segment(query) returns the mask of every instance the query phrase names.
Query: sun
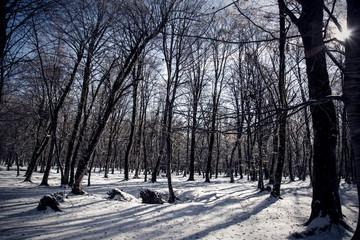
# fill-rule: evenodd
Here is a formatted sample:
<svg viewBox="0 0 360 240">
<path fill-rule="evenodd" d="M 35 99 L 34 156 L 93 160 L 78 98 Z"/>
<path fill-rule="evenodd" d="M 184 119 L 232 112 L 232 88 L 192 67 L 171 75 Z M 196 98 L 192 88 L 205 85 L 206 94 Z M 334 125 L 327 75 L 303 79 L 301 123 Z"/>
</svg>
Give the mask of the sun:
<svg viewBox="0 0 360 240">
<path fill-rule="evenodd" d="M 338 29 L 335 30 L 334 37 L 337 39 L 341 41 L 345 41 L 348 37 L 349 38 L 351 34 L 351 30 L 346 27 L 346 24 L 342 25 L 342 31 L 341 31 Z"/>
</svg>

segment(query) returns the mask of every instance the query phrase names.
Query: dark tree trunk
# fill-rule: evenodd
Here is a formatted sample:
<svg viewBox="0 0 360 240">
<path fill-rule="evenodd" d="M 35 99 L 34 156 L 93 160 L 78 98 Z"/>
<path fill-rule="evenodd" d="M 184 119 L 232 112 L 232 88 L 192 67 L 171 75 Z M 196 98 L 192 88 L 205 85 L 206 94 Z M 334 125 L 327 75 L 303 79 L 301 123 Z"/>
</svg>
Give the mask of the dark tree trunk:
<svg viewBox="0 0 360 240">
<path fill-rule="evenodd" d="M 130 130 L 129 141 L 127 145 L 124 160 L 124 180 L 127 181 L 129 180 L 129 162 L 130 152 L 132 147 L 134 136 L 136 122 L 137 108 L 137 92 L 138 82 L 135 78 L 135 69 L 133 72 L 134 77 L 133 90 L 133 99 L 132 114 Z"/>
<path fill-rule="evenodd" d="M 24 182 L 31 182 L 32 180 L 32 175 L 34 171 L 37 166 L 38 162 L 46 147 L 51 137 L 48 135 L 47 134 L 42 140 L 41 144 L 38 145 L 33 154 L 28 167 L 27 170 Z"/>
<path fill-rule="evenodd" d="M 216 148 L 217 152 L 216 159 L 215 174 L 215 178 L 218 178 L 219 172 L 220 155 L 220 144 L 221 140 L 220 138 L 220 134 L 218 131 L 216 134 Z M 211 178 L 211 174 L 210 172 L 210 176 Z"/>
<path fill-rule="evenodd" d="M 107 98 L 105 107 L 104 112 L 99 118 L 98 123 L 92 135 L 88 145 L 79 161 L 78 166 L 76 171 L 74 183 L 72 187 L 72 192 L 75 194 L 83 194 L 82 185 L 82 181 L 87 169 L 90 158 L 97 144 L 109 118 L 109 117 L 113 111 L 114 107 L 118 100 L 122 97 L 124 92 L 130 87 L 130 85 L 124 86 L 124 81 L 128 76 L 133 68 L 141 53 L 149 41 L 158 34 L 158 31 L 164 26 L 165 22 L 162 22 L 157 30 L 150 35 L 143 39 L 138 39 L 138 43 L 129 54 L 126 59 L 122 71 L 119 72 L 112 86 L 111 92 Z"/>
<path fill-rule="evenodd" d="M 112 155 L 113 143 L 115 139 L 117 130 L 117 126 L 119 122 L 119 119 L 117 118 L 117 114 L 113 114 L 111 120 L 110 132 L 106 158 L 105 165 L 104 178 L 108 178 L 109 171 L 110 169 L 110 165 L 113 165 L 113 159 L 111 155 Z"/>
<path fill-rule="evenodd" d="M 229 169 L 230 183 L 234 183 L 235 182 L 234 175 L 234 158 L 236 150 L 239 146 L 239 142 L 241 142 L 237 139 L 234 146 L 233 146 L 230 157 L 229 163 L 229 167 L 228 167 Z"/>
<path fill-rule="evenodd" d="M 312 209 L 310 217 L 306 224 L 310 224 L 313 220 L 321 215 L 328 215 L 333 223 L 343 223 L 339 192 L 339 183 L 337 178 L 336 161 L 336 155 L 335 151 L 337 142 L 337 119 L 334 105 L 332 101 L 328 101 L 317 105 L 312 105 L 310 109 L 312 117 L 314 136 L 313 176 L 313 188 Z M 310 99 L 315 101 L 331 95 L 331 89 L 329 85 L 329 78 L 327 70 L 325 54 L 325 46 L 323 40 L 323 14 L 324 0 L 301 1 L 302 7 L 301 15 L 299 19 L 286 7 L 284 2 L 279 0 L 282 4 L 282 6 L 292 20 L 297 26 L 302 37 L 304 47 Z"/>
<path fill-rule="evenodd" d="M 75 167 L 77 163 L 77 159 L 81 144 L 82 144 L 86 128 L 87 128 L 87 122 L 91 113 L 87 112 L 84 117 L 80 131 L 78 135 L 78 139 L 75 146 L 73 153 L 71 157 L 70 166 L 70 176 L 68 184 L 70 186 L 72 186 L 75 180 Z"/>
<path fill-rule="evenodd" d="M 157 177 L 161 161 L 163 160 L 164 149 L 165 145 L 166 135 L 166 125 L 168 121 L 168 103 L 166 103 L 164 114 L 162 122 L 161 131 L 160 141 L 159 148 L 159 152 L 156 159 L 155 165 L 152 170 L 152 176 L 151 180 L 154 184 L 157 180 Z"/>
<path fill-rule="evenodd" d="M 93 166 L 93 165 L 95 161 L 96 153 L 96 149 L 92 155 L 92 159 L 90 163 L 90 165 L 88 171 L 88 182 L 87 186 L 91 186 L 91 173 Z"/>
<path fill-rule="evenodd" d="M 205 182 L 210 182 L 211 175 L 210 177 L 211 171 L 212 159 L 214 143 L 215 143 L 215 133 L 216 115 L 216 109 L 214 109 L 212 115 L 211 125 L 210 130 L 210 138 L 208 148 L 208 152 L 206 169 L 205 176 Z"/>
<path fill-rule="evenodd" d="M 274 172 L 276 164 L 276 161 L 278 157 L 279 145 L 278 133 L 279 131 L 279 125 L 277 121 L 276 121 L 274 126 L 273 133 L 272 145 L 273 145 L 272 149 L 271 162 L 270 167 L 270 171 L 269 176 L 270 174 L 269 184 L 274 184 L 275 180 L 275 172 Z"/>
<path fill-rule="evenodd" d="M 45 169 L 42 181 L 40 185 L 49 186 L 48 181 L 53 160 L 54 152 L 54 150 L 56 146 L 56 139 L 57 123 L 57 119 L 53 119 L 55 120 L 52 120 L 51 133 L 52 134 L 48 158 L 46 165 L 46 169 Z"/>
<path fill-rule="evenodd" d="M 336 147 L 337 126 L 336 125 L 337 119 L 333 102 L 328 102 L 317 106 L 311 106 L 310 110 L 312 114 L 314 134 L 314 148 L 313 171 L 313 189 L 312 212 L 308 224 L 314 219 L 322 214 L 328 214 L 332 220 L 337 223 L 343 218 L 341 209 L 336 168 L 336 155 L 335 151 Z M 317 99 L 331 95 L 331 90 L 329 86 L 329 80 L 326 66 L 325 49 L 322 37 L 323 13 L 323 1 L 314 1 L 314 3 L 303 6 L 304 17 L 299 23 L 299 29 L 303 38 L 308 78 L 309 90 L 309 95 L 311 99 Z"/>
<path fill-rule="evenodd" d="M 82 189 L 82 181 L 87 171 L 87 170 L 91 155 L 92 155 L 98 142 L 105 127 L 108 119 L 113 110 L 113 108 L 116 102 L 115 101 L 115 92 L 117 92 L 117 89 L 114 89 L 109 97 L 104 115 L 101 118 L 98 122 L 97 126 L 93 133 L 89 143 L 84 153 L 80 159 L 77 168 L 75 175 L 74 182 L 72 188 L 72 192 L 75 194 L 82 194 L 84 193 Z"/>
<path fill-rule="evenodd" d="M 313 151 L 313 147 L 311 141 L 311 134 L 309 116 L 307 107 L 302 110 L 304 111 L 304 115 L 306 130 L 306 136 L 304 142 L 305 147 L 304 152 L 304 165 L 308 164 L 308 168 L 310 179 L 311 182 L 312 180 L 312 165 Z M 299 64 L 299 59 L 298 61 L 297 71 L 298 73 L 298 82 L 300 89 L 302 100 L 304 103 L 306 100 L 306 98 L 304 89 L 302 85 L 301 72 Z M 302 175 L 302 180 L 306 180 L 306 168 L 304 168 L 303 177 Z"/>
<path fill-rule="evenodd" d="M 278 117 L 279 124 L 278 139 L 279 140 L 278 144 L 278 151 L 274 181 L 273 189 L 270 196 L 277 197 L 281 196 L 280 190 L 285 159 L 286 149 L 286 131 L 287 111 L 283 109 L 287 107 L 286 93 L 285 82 L 286 75 L 285 77 L 285 49 L 286 39 L 285 18 L 285 14 L 280 6 L 280 2 L 279 5 L 280 27 L 280 35 L 279 48 L 280 56 L 279 79 L 279 83 L 280 107 L 284 110 L 280 110 Z"/>
<path fill-rule="evenodd" d="M 344 90 L 345 104 L 350 127 L 350 132 L 353 150 L 356 176 L 356 182 L 358 190 L 358 196 L 360 201 L 360 129 L 360 56 L 360 2 L 357 0 L 347 0 L 347 23 L 348 27 L 351 31 L 351 36 L 346 41 L 345 77 L 344 84 Z M 360 238 L 360 211 L 355 233 L 352 239 L 356 240 Z"/>
<path fill-rule="evenodd" d="M 265 190 L 263 178 L 264 174 L 263 173 L 263 149 L 261 145 L 262 143 L 262 138 L 261 140 L 262 134 L 259 134 L 259 138 L 258 142 L 259 144 L 259 168 L 258 172 L 259 176 L 258 181 L 258 190 L 259 188 L 261 193 L 262 192 Z"/>
<path fill-rule="evenodd" d="M 142 134 L 142 141 L 143 153 L 144 171 L 144 182 L 147 182 L 148 166 L 147 154 L 146 137 L 145 127 L 146 125 L 146 109 L 144 109 L 144 120 Z"/>
<path fill-rule="evenodd" d="M 84 113 L 88 96 L 89 86 L 91 71 L 91 63 L 93 58 L 93 54 L 95 41 L 92 37 L 88 52 L 85 66 L 81 92 L 80 101 L 77 108 L 77 112 L 71 136 L 68 144 L 67 153 L 65 160 L 65 165 L 64 176 L 62 184 L 69 184 L 69 176 L 71 169 L 71 160 L 73 155 L 73 151 L 75 143 L 83 113 Z"/>
<path fill-rule="evenodd" d="M 293 154 L 291 154 L 295 151 L 292 149 L 291 140 L 291 138 L 290 133 L 287 137 L 287 157 L 288 161 L 289 175 L 289 180 L 291 181 L 295 181 L 294 177 L 293 168 Z M 295 152 L 295 155 L 298 155 L 297 150 Z M 298 147 L 295 145 L 295 149 L 296 148 Z M 288 132 L 290 132 L 289 129 Z M 296 143 L 294 143 L 294 144 L 298 144 Z"/>
<path fill-rule="evenodd" d="M 167 144 L 166 153 L 167 158 L 166 169 L 166 174 L 168 182 L 169 195 L 169 199 L 168 202 L 170 203 L 174 203 L 176 199 L 175 193 L 174 193 L 172 185 L 171 171 L 172 159 L 172 145 L 171 138 L 172 126 L 172 122 L 173 110 L 172 112 L 173 106 L 173 101 L 170 105 L 169 112 L 169 116 L 167 129 L 166 136 L 166 146 Z M 175 100 L 175 94 L 176 94 L 174 90 L 174 93 L 173 100 Z"/>
<path fill-rule="evenodd" d="M 141 112 L 140 113 L 139 125 L 137 134 L 136 153 L 136 166 L 135 173 L 133 178 L 135 179 L 139 179 L 140 178 L 141 164 L 142 160 L 141 162 L 142 143 L 142 139 L 143 133 L 141 132 L 145 129 L 143 128 L 144 120 L 144 114 L 145 113 Z"/>
<path fill-rule="evenodd" d="M 243 173 L 242 158 L 242 147 L 240 141 L 240 139 L 237 140 L 239 140 L 238 153 L 238 161 L 239 169 L 240 179 L 243 179 Z"/>
<path fill-rule="evenodd" d="M 195 156 L 196 138 L 197 119 L 197 112 L 198 104 L 196 100 L 194 98 L 193 109 L 192 118 L 191 135 L 190 154 L 190 162 L 189 173 L 189 177 L 188 181 L 195 181 L 194 175 L 195 173 Z"/>
</svg>

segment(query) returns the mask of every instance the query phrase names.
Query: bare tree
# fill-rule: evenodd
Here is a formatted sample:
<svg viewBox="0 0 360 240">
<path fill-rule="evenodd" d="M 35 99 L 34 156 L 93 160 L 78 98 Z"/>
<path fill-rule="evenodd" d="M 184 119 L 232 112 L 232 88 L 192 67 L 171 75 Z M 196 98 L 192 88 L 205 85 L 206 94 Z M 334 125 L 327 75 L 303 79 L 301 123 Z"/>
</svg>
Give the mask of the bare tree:
<svg viewBox="0 0 360 240">
<path fill-rule="evenodd" d="M 159 144 L 159 153 L 152 171 L 152 182 L 156 182 L 158 172 L 161 161 L 166 157 L 166 165 L 168 182 L 170 195 L 169 202 L 175 202 L 175 197 L 172 192 L 171 179 L 172 147 L 171 135 L 174 116 L 175 101 L 178 97 L 178 91 L 181 84 L 183 84 L 185 71 L 188 63 L 190 47 L 194 40 L 186 37 L 191 29 L 192 17 L 196 15 L 193 8 L 198 4 L 188 1 L 184 1 L 179 7 L 178 11 L 174 13 L 173 17 L 175 20 L 170 22 L 163 35 L 161 52 L 162 51 L 164 58 L 166 70 L 164 78 L 165 83 L 164 106 Z"/>
<path fill-rule="evenodd" d="M 91 136 L 90 140 L 79 161 L 75 177 L 75 181 L 72 188 L 72 192 L 76 194 L 82 194 L 82 180 L 86 172 L 91 155 L 95 148 L 106 125 L 107 121 L 113 110 L 115 105 L 124 95 L 133 84 L 127 81 L 130 74 L 136 62 L 148 43 L 164 28 L 168 21 L 170 13 L 177 1 L 164 1 L 160 0 L 149 3 L 129 2 L 124 2 L 116 6 L 119 15 L 116 16 L 117 28 L 117 34 L 114 34 L 114 38 L 121 35 L 122 39 L 116 39 L 121 55 L 119 67 L 110 88 L 103 111 L 99 112 L 98 122 Z"/>
<path fill-rule="evenodd" d="M 52 4 L 53 0 L 34 0 L 30 1 L 20 0 L 3 0 L 0 4 L 0 76 L 0 104 L 3 100 L 5 79 L 9 79 L 11 71 L 17 62 L 21 60 L 24 56 L 21 51 L 29 38 L 28 38 L 31 27 L 31 20 L 39 15 L 44 9 Z"/>
<path fill-rule="evenodd" d="M 189 81 L 191 109 L 191 124 L 190 151 L 189 174 L 189 181 L 194 181 L 195 169 L 195 162 L 196 140 L 196 134 L 198 127 L 198 110 L 203 90 L 206 82 L 205 77 L 207 62 L 207 55 L 206 46 L 207 42 L 199 40 L 195 42 L 192 46 L 193 50 L 190 57 L 192 63 L 189 72 Z"/>
<path fill-rule="evenodd" d="M 130 152 L 133 144 L 134 138 L 135 129 L 137 112 L 138 91 L 138 87 L 141 74 L 141 72 L 142 64 L 140 60 L 137 65 L 134 68 L 132 72 L 133 83 L 132 84 L 133 91 L 132 96 L 132 112 L 130 126 L 130 132 L 128 142 L 125 153 L 124 160 L 124 180 L 127 181 L 129 180 L 129 162 Z"/>
<path fill-rule="evenodd" d="M 274 181 L 274 185 L 270 196 L 276 197 L 280 197 L 280 189 L 285 158 L 286 148 L 286 132 L 287 110 L 280 110 L 280 113 L 278 114 L 279 126 L 279 140 L 277 160 L 275 176 Z M 286 35 L 285 18 L 285 14 L 279 4 L 280 27 L 280 31 L 279 50 L 280 56 L 279 79 L 279 83 L 278 85 L 279 89 L 280 105 L 279 103 L 281 109 L 286 109 L 287 107 L 286 91 L 285 86 L 285 78 L 286 80 L 285 71 L 285 55 Z"/>
<path fill-rule="evenodd" d="M 314 134 L 313 179 L 313 188 L 312 211 L 309 219 L 306 224 L 309 224 L 321 214 L 329 215 L 331 222 L 344 224 L 339 195 L 339 183 L 337 178 L 336 163 L 336 156 L 335 152 L 337 137 L 337 121 L 334 104 L 331 100 L 327 102 L 310 107 L 312 118 Z M 326 65 L 325 53 L 325 49 L 322 32 L 323 32 L 323 16 L 324 0 L 303 1 L 299 1 L 301 9 L 299 18 L 289 9 L 284 1 L 280 0 L 279 5 L 297 27 L 301 35 L 303 41 L 308 78 L 309 96 L 311 100 L 317 100 L 331 95 L 331 89 L 329 85 L 329 78 Z"/>
<path fill-rule="evenodd" d="M 79 41 L 73 42 L 61 41 L 61 44 L 56 46 L 53 61 L 57 59 L 61 59 L 61 48 L 66 46 L 74 50 L 74 62 L 71 71 L 63 86 L 60 83 L 59 77 L 60 71 L 59 66 L 55 64 L 51 72 L 47 69 L 50 65 L 49 60 L 45 63 L 46 57 L 40 49 L 44 46 L 40 46 L 41 42 L 38 31 L 39 26 L 34 23 L 33 27 L 35 52 L 37 51 L 40 76 L 44 84 L 49 107 L 49 114 L 50 118 L 47 124 L 44 136 L 35 147 L 31 160 L 26 173 L 25 181 L 31 181 L 33 171 L 34 171 L 40 157 L 43 153 L 51 138 L 52 139 L 51 148 L 48 159 L 48 167 L 44 175 L 43 184 L 47 186 L 47 180 L 51 165 L 53 152 L 55 145 L 58 116 L 67 96 L 70 91 L 83 56 L 84 48 L 83 42 Z M 63 33 L 58 32 L 60 36 Z"/>
<path fill-rule="evenodd" d="M 68 141 L 67 154 L 65 160 L 65 165 L 64 176 L 62 184 L 68 184 L 69 180 L 71 165 L 71 159 L 74 154 L 75 141 L 79 130 L 82 117 L 87 105 L 90 81 L 91 76 L 94 69 L 92 67 L 96 54 L 103 45 L 103 38 L 105 38 L 105 34 L 109 26 L 111 16 L 106 15 L 104 8 L 106 3 L 100 1 L 95 4 L 81 4 L 82 1 L 77 2 L 72 0 L 71 4 L 64 4 L 63 6 L 65 10 L 64 18 L 72 20 L 68 24 L 74 28 L 69 30 L 69 35 L 74 32 L 80 36 L 72 36 L 73 38 L 77 38 L 86 43 L 86 57 L 82 82 L 80 99 L 77 108 L 77 112 L 73 128 L 69 142 Z M 79 16 L 84 16 L 79 12 L 84 10 L 95 20 L 87 23 L 86 16 L 83 19 Z M 84 5 L 88 7 L 88 9 L 81 9 Z"/>
<path fill-rule="evenodd" d="M 209 138 L 208 153 L 206 167 L 205 178 L 205 182 L 210 182 L 212 168 L 213 156 L 213 151 L 215 140 L 215 136 L 217 131 L 216 126 L 221 96 L 225 86 L 225 82 L 227 77 L 226 73 L 228 60 L 231 53 L 231 46 L 218 41 L 213 40 L 210 45 L 211 49 L 211 63 L 213 70 L 212 79 L 212 83 L 210 109 L 210 125 L 208 129 L 209 133 Z M 216 24 L 220 24 L 217 26 L 213 26 L 211 31 L 210 36 L 216 39 L 221 37 L 224 39 L 230 36 L 229 26 L 225 24 L 225 18 L 218 20 Z"/>
</svg>

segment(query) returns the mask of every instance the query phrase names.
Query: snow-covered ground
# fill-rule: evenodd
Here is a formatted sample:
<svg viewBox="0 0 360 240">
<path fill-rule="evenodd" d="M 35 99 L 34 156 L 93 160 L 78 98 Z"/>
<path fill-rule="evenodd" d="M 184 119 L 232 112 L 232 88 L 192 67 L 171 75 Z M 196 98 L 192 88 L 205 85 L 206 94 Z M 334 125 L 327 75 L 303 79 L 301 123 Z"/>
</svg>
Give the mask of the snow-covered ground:
<svg viewBox="0 0 360 240">
<path fill-rule="evenodd" d="M 150 239 L 244 239 L 248 240 L 257 239 L 296 239 L 292 233 L 298 232 L 302 234 L 307 228 L 302 225 L 310 215 L 311 194 L 312 190 L 308 181 L 289 182 L 285 179 L 282 185 L 282 193 L 283 199 L 278 200 L 269 197 L 269 192 L 260 193 L 256 188 L 257 183 L 246 180 L 237 180 L 234 184 L 229 183 L 229 178 L 222 176 L 207 183 L 200 177 L 194 182 L 189 182 L 181 176 L 173 176 L 173 185 L 176 195 L 180 199 L 174 204 L 153 205 L 142 203 L 139 195 L 140 189 L 150 189 L 164 194 L 166 200 L 167 186 L 166 178 L 160 176 L 157 183 L 145 182 L 141 179 L 132 179 L 128 181 L 123 181 L 123 175 L 118 173 L 109 175 L 108 179 L 103 178 L 103 172 L 92 173 L 92 186 L 86 187 L 88 181 L 84 181 L 84 190 L 88 193 L 81 196 L 71 194 L 69 188 L 63 188 L 59 186 L 59 175 L 52 171 L 49 181 L 51 187 L 39 186 L 43 174 L 34 173 L 33 183 L 24 183 L 22 176 L 16 177 L 16 170 L 7 171 L 0 165 L 0 239 L 139 239 L 143 240 Z M 355 230 L 357 220 L 358 204 L 355 186 L 341 183 L 341 199 L 346 222 Z M 62 191 L 67 196 L 61 205 L 62 212 L 56 212 L 50 209 L 38 212 L 36 208 L 42 196 Z M 333 227 L 330 232 L 317 233 L 304 239 L 350 239 L 352 233 Z M 129 202 L 108 199 L 107 191 L 117 188 L 136 197 L 135 201 Z"/>
</svg>

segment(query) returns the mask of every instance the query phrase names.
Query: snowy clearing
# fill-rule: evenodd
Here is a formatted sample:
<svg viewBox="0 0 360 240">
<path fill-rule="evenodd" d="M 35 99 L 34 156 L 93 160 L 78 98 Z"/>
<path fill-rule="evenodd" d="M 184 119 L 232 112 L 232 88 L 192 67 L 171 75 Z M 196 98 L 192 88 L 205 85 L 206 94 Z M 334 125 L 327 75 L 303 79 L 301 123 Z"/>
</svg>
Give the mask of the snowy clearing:
<svg viewBox="0 0 360 240">
<path fill-rule="evenodd" d="M 301 181 L 289 182 L 285 179 L 282 185 L 282 193 L 283 199 L 277 200 L 269 197 L 269 192 L 260 193 L 256 188 L 258 182 L 251 182 L 245 179 L 237 181 L 233 184 L 229 183 L 229 178 L 222 176 L 207 183 L 200 177 L 194 182 L 189 182 L 181 176 L 173 176 L 173 184 L 176 195 L 179 199 L 175 204 L 166 204 L 160 205 L 142 204 L 139 194 L 140 189 L 149 189 L 163 194 L 166 201 L 167 183 L 166 178 L 160 176 L 157 183 L 148 182 L 144 183 L 143 179 L 132 179 L 127 182 L 123 181 L 123 175 L 118 173 L 109 175 L 109 179 L 103 178 L 103 172 L 92 173 L 92 186 L 87 187 L 87 178 L 84 182 L 84 190 L 88 193 L 81 196 L 70 194 L 71 189 L 59 187 L 60 176 L 52 171 L 49 181 L 51 187 L 39 186 L 42 178 L 42 174 L 34 172 L 33 183 L 24 183 L 22 176 L 16 178 L 16 170 L 6 171 L 4 166 L 0 169 L 0 239 L 165 239 L 264 239 L 300 239 L 294 237 L 293 233 L 297 232 L 302 233 L 307 229 L 302 225 L 310 215 L 311 191 L 310 183 Z M 358 205 L 355 185 L 349 185 L 342 182 L 340 189 L 343 211 L 347 223 L 355 230 L 357 219 Z M 40 211 L 36 209 L 40 199 L 45 195 L 62 192 L 67 196 L 60 204 L 61 212 L 56 212 L 51 209 Z M 350 239 L 353 233 L 332 227 L 330 232 L 319 233 L 301 239 Z M 115 188 L 120 189 L 124 192 L 135 197 L 134 201 L 128 202 L 108 199 L 107 192 Z"/>
</svg>

